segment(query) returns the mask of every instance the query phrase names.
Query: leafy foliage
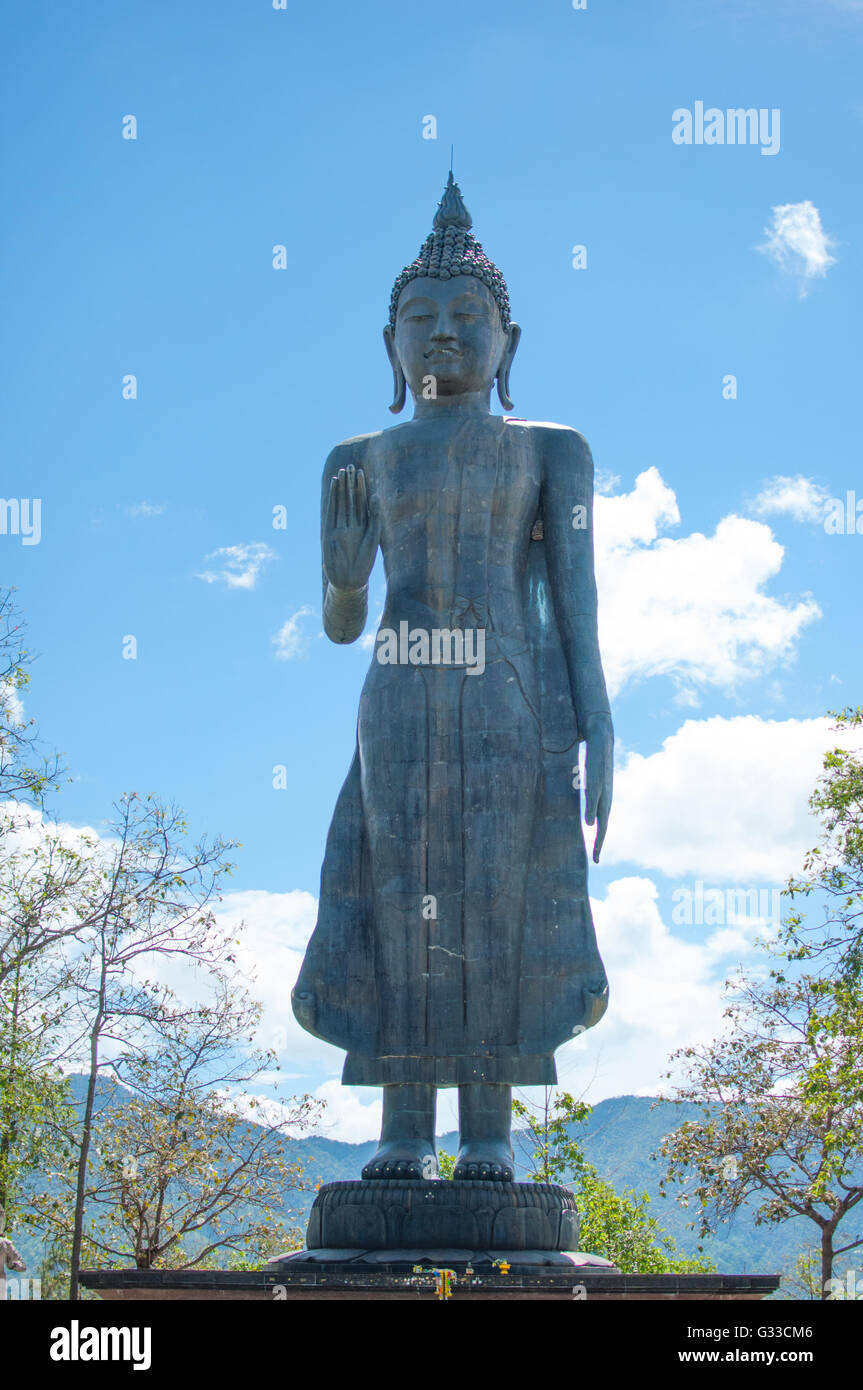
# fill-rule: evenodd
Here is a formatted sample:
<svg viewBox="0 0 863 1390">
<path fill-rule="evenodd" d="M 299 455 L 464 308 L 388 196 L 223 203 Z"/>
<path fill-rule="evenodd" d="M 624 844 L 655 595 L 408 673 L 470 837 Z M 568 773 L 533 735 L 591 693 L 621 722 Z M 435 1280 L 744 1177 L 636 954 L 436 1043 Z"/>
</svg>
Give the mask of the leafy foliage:
<svg viewBox="0 0 863 1390">
<path fill-rule="evenodd" d="M 530 1176 L 537 1182 L 559 1181 L 572 1187 L 581 1219 L 579 1240 L 582 1248 L 611 1261 L 624 1273 L 665 1273 L 708 1272 L 713 1268 L 709 1261 L 680 1256 L 672 1237 L 666 1235 L 649 1211 L 650 1200 L 647 1193 L 617 1192 L 586 1159 L 572 1131 L 589 1117 L 591 1108 L 564 1091 L 546 1092 L 543 1106 L 536 1110 L 516 1098 L 513 1102 L 513 1118 L 521 1124 L 515 1135 L 530 1151 Z"/>
<path fill-rule="evenodd" d="M 444 1180 L 452 1180 L 455 1164 L 455 1155 L 450 1154 L 442 1150 L 438 1150 L 437 1159 L 438 1157 L 439 1177 Z"/>
<path fill-rule="evenodd" d="M 845 983 L 859 987 L 863 978 L 863 760 L 852 748 L 837 746 L 824 754 L 823 771 L 809 800 L 810 809 L 822 826 L 821 842 L 806 853 L 802 874 L 789 879 L 786 890 L 789 901 L 814 895 L 825 905 L 823 920 L 813 924 L 798 910 L 791 910 L 783 924 L 782 943 L 785 958 L 821 964 L 829 973 L 841 977 Z M 863 707 L 847 707 L 841 711 L 831 711 L 835 731 L 846 734 L 863 727 Z"/>
</svg>

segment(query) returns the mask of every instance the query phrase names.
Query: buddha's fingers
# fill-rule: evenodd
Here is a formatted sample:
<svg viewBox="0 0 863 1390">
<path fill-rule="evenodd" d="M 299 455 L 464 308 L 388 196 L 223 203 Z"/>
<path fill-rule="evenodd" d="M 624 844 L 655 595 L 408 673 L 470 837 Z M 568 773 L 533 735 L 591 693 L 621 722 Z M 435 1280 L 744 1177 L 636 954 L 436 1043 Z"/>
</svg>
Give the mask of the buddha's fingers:
<svg viewBox="0 0 863 1390">
<path fill-rule="evenodd" d="M 601 778 L 601 770 L 597 767 L 598 757 L 595 749 L 588 743 L 586 762 L 585 822 L 590 826 L 594 825 L 597 816 L 602 788 Z"/>
<path fill-rule="evenodd" d="M 595 864 L 599 864 L 602 846 L 604 839 L 604 833 L 601 825 L 598 825 L 593 848 L 592 859 Z"/>
<path fill-rule="evenodd" d="M 368 499 L 364 471 L 359 467 L 356 471 L 356 516 L 358 523 L 364 527 L 368 527 L 369 517 Z"/>
<path fill-rule="evenodd" d="M 347 501 L 348 491 L 347 474 L 345 468 L 340 468 L 338 475 L 338 520 L 337 524 L 341 530 L 346 528 L 348 523 L 348 505 Z"/>
<path fill-rule="evenodd" d="M 593 862 L 598 863 L 606 835 L 609 820 L 611 804 L 611 791 L 609 787 L 604 787 L 600 797 L 597 815 L 597 829 L 593 852 Z"/>
<path fill-rule="evenodd" d="M 360 471 L 360 477 L 366 527 L 366 538 L 371 548 L 372 554 L 376 553 L 380 541 L 381 529 L 381 521 L 379 504 L 375 494 L 369 492 L 363 473 Z"/>
<path fill-rule="evenodd" d="M 356 471 L 354 465 L 348 465 L 346 472 L 346 524 L 348 529 L 353 529 L 356 525 L 357 520 L 356 491 Z"/>
<path fill-rule="evenodd" d="M 335 476 L 331 481 L 330 485 L 326 515 L 325 528 L 328 532 L 337 528 L 337 508 L 338 486 L 338 480 Z"/>
</svg>

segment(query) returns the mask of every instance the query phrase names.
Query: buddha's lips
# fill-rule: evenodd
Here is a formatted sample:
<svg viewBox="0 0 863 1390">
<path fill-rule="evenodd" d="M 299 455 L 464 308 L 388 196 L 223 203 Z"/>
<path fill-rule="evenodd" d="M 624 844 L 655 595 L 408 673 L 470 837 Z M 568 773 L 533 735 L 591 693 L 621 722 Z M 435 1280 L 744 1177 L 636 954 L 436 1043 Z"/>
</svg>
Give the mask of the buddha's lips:
<svg viewBox="0 0 863 1390">
<path fill-rule="evenodd" d="M 427 360 L 437 357 L 450 358 L 458 358 L 464 355 L 459 349 L 439 347 L 426 352 L 424 355 Z"/>
</svg>

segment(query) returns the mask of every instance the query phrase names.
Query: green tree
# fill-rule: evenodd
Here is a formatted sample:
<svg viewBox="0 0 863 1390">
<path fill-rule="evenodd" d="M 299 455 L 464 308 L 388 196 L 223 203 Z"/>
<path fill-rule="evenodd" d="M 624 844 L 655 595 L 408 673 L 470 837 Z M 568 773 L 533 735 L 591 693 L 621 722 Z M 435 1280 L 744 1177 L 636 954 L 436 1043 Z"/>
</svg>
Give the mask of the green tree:
<svg viewBox="0 0 863 1390">
<path fill-rule="evenodd" d="M 64 1047 L 57 1035 L 61 1016 L 52 993 L 54 982 L 51 978 L 38 978 L 34 962 L 19 962 L 0 990 L 0 1209 L 5 1210 L 10 1224 L 29 1218 L 25 1184 L 28 1173 L 42 1169 L 57 1155 L 57 1136 L 67 1128 L 72 1113 L 68 1084 L 58 1063 Z"/>
<path fill-rule="evenodd" d="M 863 1003 L 855 990 L 831 988 L 825 996 L 823 979 L 761 980 L 743 976 L 736 983 L 737 993 L 727 1009 L 729 1031 L 708 1046 L 681 1049 L 672 1060 L 684 1060 L 687 1074 L 670 1099 L 700 1105 L 703 1118 L 686 1122 L 664 1139 L 660 1150 L 667 1161 L 666 1181 L 696 1183 L 682 1200 L 697 1202 L 699 1232 L 703 1236 L 744 1208 L 754 1207 L 754 1224 L 780 1223 L 799 1215 L 813 1222 L 819 1231 L 821 1297 L 827 1298 L 836 1259 L 863 1245 L 863 1237 L 843 1236 L 849 1214 L 863 1201 Z"/>
<path fill-rule="evenodd" d="M 789 962 L 802 961 L 832 977 L 859 988 L 863 979 L 863 760 L 853 748 L 837 746 L 825 752 L 822 771 L 808 805 L 823 828 L 819 843 L 805 854 L 802 875 L 790 877 L 785 891 L 789 902 L 814 896 L 824 909 L 821 918 L 813 923 L 796 907 L 784 918 L 777 948 Z M 835 731 L 846 735 L 863 727 L 863 707 L 847 707 L 840 712 L 830 711 Z"/>
<path fill-rule="evenodd" d="M 637 1194 L 630 1189 L 618 1194 L 586 1159 L 573 1133 L 590 1115 L 590 1107 L 565 1092 L 545 1089 L 543 1104 L 533 1107 L 516 1098 L 512 1103 L 516 1127 L 513 1136 L 525 1151 L 530 1177 L 537 1182 L 559 1181 L 572 1187 L 580 1217 L 579 1243 L 583 1249 L 612 1261 L 623 1273 L 666 1273 L 709 1272 L 713 1266 L 705 1259 L 680 1256 L 672 1237 L 666 1234 L 649 1211 L 650 1200 L 647 1193 Z"/>
</svg>

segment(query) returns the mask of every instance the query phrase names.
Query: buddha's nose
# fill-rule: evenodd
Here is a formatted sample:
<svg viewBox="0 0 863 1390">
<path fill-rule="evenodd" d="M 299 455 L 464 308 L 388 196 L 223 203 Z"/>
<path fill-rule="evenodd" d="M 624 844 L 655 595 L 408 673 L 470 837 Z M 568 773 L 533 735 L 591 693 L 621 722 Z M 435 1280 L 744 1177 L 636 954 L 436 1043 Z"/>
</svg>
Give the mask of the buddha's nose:
<svg viewBox="0 0 863 1390">
<path fill-rule="evenodd" d="M 432 341 L 436 342 L 441 341 L 452 340 L 456 338 L 455 328 L 453 323 L 447 315 L 442 315 L 439 319 L 431 336 Z"/>
</svg>

